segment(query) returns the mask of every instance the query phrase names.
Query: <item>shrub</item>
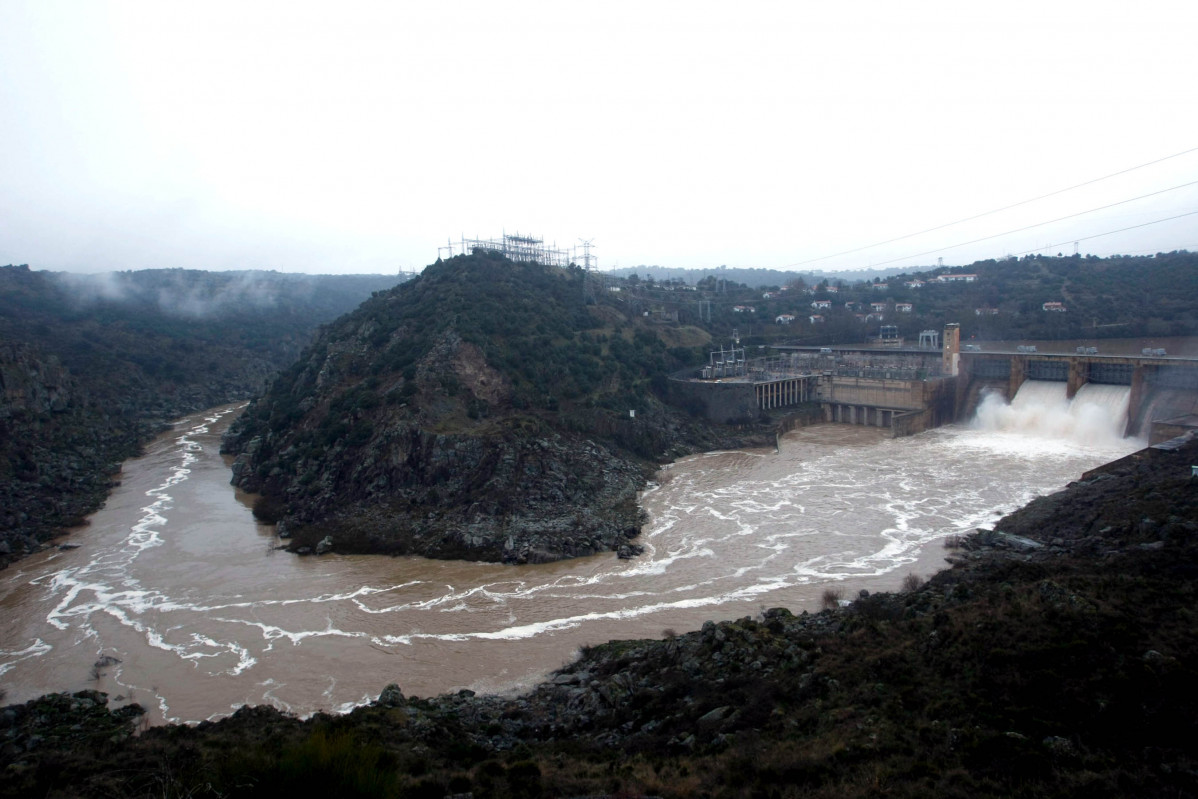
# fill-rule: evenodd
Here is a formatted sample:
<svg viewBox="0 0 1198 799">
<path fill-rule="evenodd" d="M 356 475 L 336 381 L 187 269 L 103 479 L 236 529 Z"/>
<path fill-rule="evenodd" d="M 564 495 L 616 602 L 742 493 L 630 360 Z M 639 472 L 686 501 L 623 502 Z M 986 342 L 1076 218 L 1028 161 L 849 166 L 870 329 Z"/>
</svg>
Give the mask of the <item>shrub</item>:
<svg viewBox="0 0 1198 799">
<path fill-rule="evenodd" d="M 842 589 L 838 588 L 830 588 L 825 589 L 822 595 L 822 606 L 826 609 L 834 609 L 838 608 L 843 597 Z"/>
</svg>

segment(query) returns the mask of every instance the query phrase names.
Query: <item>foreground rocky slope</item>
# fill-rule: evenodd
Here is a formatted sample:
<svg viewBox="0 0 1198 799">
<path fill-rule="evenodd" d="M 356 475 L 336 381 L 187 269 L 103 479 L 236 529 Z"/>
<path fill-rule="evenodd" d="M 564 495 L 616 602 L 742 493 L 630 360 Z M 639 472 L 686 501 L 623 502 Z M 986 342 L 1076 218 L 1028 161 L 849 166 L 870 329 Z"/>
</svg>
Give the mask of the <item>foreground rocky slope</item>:
<svg viewBox="0 0 1198 799">
<path fill-rule="evenodd" d="M 390 685 L 373 705 L 343 716 L 296 720 L 269 708 L 244 708 L 228 719 L 191 728 L 157 728 L 130 740 L 134 720 L 102 712 L 102 698 L 88 693 L 36 701 L 0 711 L 0 794 L 9 796 L 284 795 L 440 797 L 468 793 L 476 797 L 593 796 L 1011 797 L 1198 796 L 1198 483 L 1191 477 L 1198 441 L 1174 451 L 1149 450 L 1115 462 L 1001 520 L 994 528 L 952 543 L 954 567 L 900 593 L 859 596 L 846 607 L 796 617 L 783 608 L 655 641 L 617 641 L 588 649 L 546 683 L 519 697 L 476 697 L 468 692 L 420 700 Z"/>
<path fill-rule="evenodd" d="M 640 524 L 635 496 L 659 461 L 695 449 L 711 449 L 748 439 L 743 431 L 716 431 L 657 400 L 668 372 L 698 355 L 693 345 L 707 341 L 701 330 L 653 325 L 609 305 L 585 305 L 582 271 L 507 261 L 499 255 L 481 252 L 430 265 L 419 278 L 376 296 L 323 331 L 321 338 L 230 429 L 223 450 L 237 454 L 233 483 L 263 496 L 256 509 L 260 518 L 277 522 L 295 551 L 383 552 L 522 563 L 546 561 L 613 550 L 631 556 Z M 771 433 L 761 431 L 757 443 L 774 442 Z"/>
<path fill-rule="evenodd" d="M 308 276 L 258 272 L 220 273 L 174 270 L 75 275 L 30 270 L 27 266 L 0 266 L 0 566 L 41 546 L 44 540 L 79 522 L 100 505 L 120 464 L 171 419 L 203 408 L 249 398 L 260 392 L 270 376 L 295 359 L 318 325 L 352 308 L 373 291 L 394 284 L 394 276 Z"/>
</svg>

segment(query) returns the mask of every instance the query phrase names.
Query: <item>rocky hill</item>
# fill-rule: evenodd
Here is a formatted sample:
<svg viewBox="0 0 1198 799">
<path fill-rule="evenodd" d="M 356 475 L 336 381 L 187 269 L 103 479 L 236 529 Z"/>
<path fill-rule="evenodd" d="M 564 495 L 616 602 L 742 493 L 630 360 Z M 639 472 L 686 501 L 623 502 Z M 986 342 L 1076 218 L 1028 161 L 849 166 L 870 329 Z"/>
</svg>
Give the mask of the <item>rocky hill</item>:
<svg viewBox="0 0 1198 799">
<path fill-rule="evenodd" d="M 395 276 L 316 276 L 255 272 L 217 273 L 166 269 L 81 276 L 30 270 L 27 266 L 0 267 L 0 565 L 39 547 L 46 538 L 76 524 L 101 503 L 120 464 L 170 420 L 185 413 L 254 396 L 262 390 L 270 376 L 295 359 L 318 325 L 352 309 L 373 291 L 394 285 Z"/>
<path fill-rule="evenodd" d="M 218 723 L 152 729 L 131 739 L 136 709 L 105 710 L 105 696 L 92 692 L 47 697 L 0 711 L 0 796 L 291 795 L 414 797 L 660 796 L 665 797 L 1047 797 L 1198 796 L 1198 524 L 1197 440 L 1177 449 L 1144 451 L 1096 470 L 1057 494 L 1037 500 L 988 529 L 950 543 L 952 567 L 923 584 L 906 579 L 902 593 L 861 595 L 812 615 L 776 609 L 654 641 L 615 641 L 587 649 L 545 683 L 521 696 L 405 697 L 399 686 L 387 686 L 376 702 L 339 718 L 322 714 L 304 722 L 269 708 L 245 708 Z"/>
<path fill-rule="evenodd" d="M 238 455 L 233 482 L 264 497 L 256 505 L 260 518 L 278 521 L 293 550 L 416 553 L 433 557 L 515 562 L 546 561 L 610 550 L 633 555 L 640 520 L 635 497 L 658 459 L 729 442 L 729 433 L 713 430 L 656 399 L 668 372 L 697 359 L 708 337 L 697 329 L 653 323 L 604 303 L 586 304 L 582 270 L 510 262 L 495 254 L 481 252 L 430 265 L 419 278 L 378 295 L 324 330 L 317 342 L 251 406 L 226 437 L 225 450 Z"/>
</svg>

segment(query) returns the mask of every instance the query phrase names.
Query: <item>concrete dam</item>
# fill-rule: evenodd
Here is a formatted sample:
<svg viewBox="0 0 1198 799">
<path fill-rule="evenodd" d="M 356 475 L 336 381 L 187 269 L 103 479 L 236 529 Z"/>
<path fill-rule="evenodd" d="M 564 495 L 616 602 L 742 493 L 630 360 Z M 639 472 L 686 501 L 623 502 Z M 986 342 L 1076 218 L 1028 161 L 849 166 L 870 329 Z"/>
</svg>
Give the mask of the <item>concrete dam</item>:
<svg viewBox="0 0 1198 799">
<path fill-rule="evenodd" d="M 1198 358 L 1168 357 L 1157 349 L 1138 356 L 1098 354 L 1093 348 L 1075 353 L 1039 353 L 1029 346 L 986 352 L 960 347 L 958 327 L 949 324 L 944 331 L 943 348 L 772 347 L 768 356 L 748 359 L 739 347 L 713 353 L 709 366 L 674 375 L 671 382 L 676 397 L 714 422 L 737 423 L 801 407 L 818 410 L 824 421 L 883 427 L 897 437 L 972 418 L 987 397 L 1000 399 L 1007 404 L 1050 403 L 1078 415 L 1086 407 L 1097 406 L 1125 420 L 1123 432 L 1157 443 L 1198 428 Z"/>
</svg>

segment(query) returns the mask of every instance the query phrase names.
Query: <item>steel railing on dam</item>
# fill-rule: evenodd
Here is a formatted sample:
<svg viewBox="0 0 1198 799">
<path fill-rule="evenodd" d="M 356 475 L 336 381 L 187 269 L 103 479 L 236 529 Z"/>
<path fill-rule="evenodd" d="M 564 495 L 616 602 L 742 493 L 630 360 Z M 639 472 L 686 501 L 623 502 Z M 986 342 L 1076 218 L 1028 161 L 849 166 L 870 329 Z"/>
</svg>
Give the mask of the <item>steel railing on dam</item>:
<svg viewBox="0 0 1198 799">
<path fill-rule="evenodd" d="M 824 375 L 878 379 L 907 380 L 920 380 L 944 376 L 942 360 L 938 355 L 932 359 L 923 354 L 874 353 L 849 352 L 831 354 L 791 353 L 747 360 L 743 378 L 757 382 L 762 382 L 814 375 Z"/>
</svg>

